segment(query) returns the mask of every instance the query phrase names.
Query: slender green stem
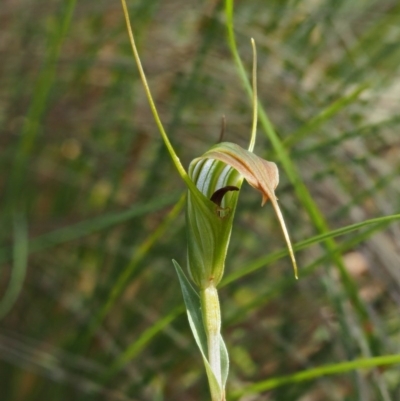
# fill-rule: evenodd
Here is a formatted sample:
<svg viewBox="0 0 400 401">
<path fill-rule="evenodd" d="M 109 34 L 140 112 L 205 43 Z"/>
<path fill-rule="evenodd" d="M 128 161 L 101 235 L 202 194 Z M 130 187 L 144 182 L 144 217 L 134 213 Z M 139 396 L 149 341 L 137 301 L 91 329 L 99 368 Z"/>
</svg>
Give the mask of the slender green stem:
<svg viewBox="0 0 400 401">
<path fill-rule="evenodd" d="M 146 94 L 153 115 L 158 128 L 174 164 L 179 173 L 181 177 L 192 191 L 198 192 L 197 188 L 188 176 L 186 171 L 182 165 L 179 158 L 175 152 L 173 147 L 169 140 L 168 136 L 164 128 L 158 113 L 153 99 L 151 93 L 141 62 L 136 46 L 134 38 L 133 32 L 130 21 L 129 14 L 125 0 L 121 0 L 122 5 L 127 27 L 129 37 L 133 53 L 139 72 Z"/>
<path fill-rule="evenodd" d="M 208 353 L 208 359 L 212 370 L 215 376 L 217 381 L 222 388 L 221 369 L 220 346 L 221 315 L 217 290 L 213 284 L 208 287 L 201 290 L 200 295 L 204 325 L 207 337 Z"/>
</svg>

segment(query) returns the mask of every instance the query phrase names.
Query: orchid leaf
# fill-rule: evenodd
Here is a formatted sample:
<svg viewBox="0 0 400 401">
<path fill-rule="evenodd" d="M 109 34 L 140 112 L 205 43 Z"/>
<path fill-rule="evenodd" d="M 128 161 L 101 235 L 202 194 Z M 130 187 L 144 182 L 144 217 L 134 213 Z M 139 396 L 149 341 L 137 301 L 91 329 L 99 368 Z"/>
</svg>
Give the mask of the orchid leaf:
<svg viewBox="0 0 400 401">
<path fill-rule="evenodd" d="M 172 260 L 178 276 L 181 288 L 187 311 L 189 322 L 191 327 L 197 344 L 201 352 L 205 355 L 207 354 L 207 340 L 202 318 L 200 301 L 200 297 L 190 283 L 179 264 L 174 260 Z"/>
<path fill-rule="evenodd" d="M 229 371 L 229 358 L 228 351 L 222 336 L 220 334 L 220 345 L 221 365 L 221 372 L 222 386 L 224 390 L 225 388 L 227 379 Z"/>
</svg>

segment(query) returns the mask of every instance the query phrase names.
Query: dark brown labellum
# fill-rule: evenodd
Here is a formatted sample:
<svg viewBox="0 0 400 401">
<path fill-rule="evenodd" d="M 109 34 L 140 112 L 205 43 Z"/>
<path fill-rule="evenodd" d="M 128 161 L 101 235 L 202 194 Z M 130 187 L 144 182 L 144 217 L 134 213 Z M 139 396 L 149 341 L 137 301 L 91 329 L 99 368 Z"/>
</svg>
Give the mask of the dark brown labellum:
<svg viewBox="0 0 400 401">
<path fill-rule="evenodd" d="M 220 206 L 223 198 L 226 193 L 230 191 L 238 191 L 239 189 L 238 187 L 234 186 L 227 186 L 223 187 L 214 192 L 210 199 L 213 202 L 217 205 Z"/>
</svg>

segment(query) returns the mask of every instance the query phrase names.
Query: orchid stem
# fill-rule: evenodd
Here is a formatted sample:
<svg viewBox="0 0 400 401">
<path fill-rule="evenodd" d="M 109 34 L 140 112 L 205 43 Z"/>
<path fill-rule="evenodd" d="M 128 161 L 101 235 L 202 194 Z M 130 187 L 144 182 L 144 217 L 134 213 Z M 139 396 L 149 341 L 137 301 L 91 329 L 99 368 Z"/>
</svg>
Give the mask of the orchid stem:
<svg viewBox="0 0 400 401">
<path fill-rule="evenodd" d="M 207 337 L 208 355 L 209 363 L 217 381 L 222 388 L 221 369 L 220 345 L 221 315 L 217 289 L 212 283 L 209 287 L 201 290 L 200 295 L 202 310 L 203 321 Z"/>
</svg>

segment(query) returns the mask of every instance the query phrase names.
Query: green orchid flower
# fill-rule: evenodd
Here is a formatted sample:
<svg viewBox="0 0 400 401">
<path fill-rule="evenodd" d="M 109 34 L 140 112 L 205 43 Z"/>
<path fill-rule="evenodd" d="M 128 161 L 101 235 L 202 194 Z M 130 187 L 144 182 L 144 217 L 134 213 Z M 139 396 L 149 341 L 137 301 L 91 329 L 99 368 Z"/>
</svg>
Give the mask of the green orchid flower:
<svg viewBox="0 0 400 401">
<path fill-rule="evenodd" d="M 274 191 L 279 182 L 279 173 L 276 164 L 263 159 L 233 143 L 225 142 L 214 146 L 202 156 L 193 160 L 189 168 L 189 176 L 203 196 L 189 189 L 188 194 L 186 217 L 188 237 L 188 265 L 190 276 L 199 288 L 204 288 L 211 285 L 217 286 L 223 275 L 225 259 L 232 227 L 232 223 L 238 197 L 238 192 L 244 178 L 253 187 L 262 193 L 262 206 L 270 199 L 280 222 L 290 253 L 297 277 L 297 268 L 288 233 Z"/>
</svg>

